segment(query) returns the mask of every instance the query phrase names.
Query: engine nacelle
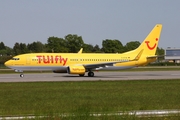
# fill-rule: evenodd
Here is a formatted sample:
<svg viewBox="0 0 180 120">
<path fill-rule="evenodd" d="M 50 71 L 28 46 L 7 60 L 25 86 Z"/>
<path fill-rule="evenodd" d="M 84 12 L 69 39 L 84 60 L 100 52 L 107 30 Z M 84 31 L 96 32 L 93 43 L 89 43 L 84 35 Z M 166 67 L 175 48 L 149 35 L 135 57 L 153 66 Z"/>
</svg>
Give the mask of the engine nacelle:
<svg viewBox="0 0 180 120">
<path fill-rule="evenodd" d="M 69 66 L 67 70 L 69 74 L 85 74 L 86 70 L 85 70 L 84 66 Z"/>
</svg>

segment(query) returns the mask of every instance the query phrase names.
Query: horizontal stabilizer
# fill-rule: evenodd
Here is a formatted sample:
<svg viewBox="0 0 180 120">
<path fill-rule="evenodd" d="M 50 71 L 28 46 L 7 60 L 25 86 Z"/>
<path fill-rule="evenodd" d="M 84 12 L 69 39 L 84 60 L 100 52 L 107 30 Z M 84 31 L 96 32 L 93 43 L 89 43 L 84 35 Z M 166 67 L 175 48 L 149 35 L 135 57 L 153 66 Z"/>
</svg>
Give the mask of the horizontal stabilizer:
<svg viewBox="0 0 180 120">
<path fill-rule="evenodd" d="M 148 59 L 153 58 L 161 58 L 165 56 L 166 55 L 156 55 L 152 56 L 148 56 L 146 57 L 147 59 L 150 58 Z"/>
</svg>

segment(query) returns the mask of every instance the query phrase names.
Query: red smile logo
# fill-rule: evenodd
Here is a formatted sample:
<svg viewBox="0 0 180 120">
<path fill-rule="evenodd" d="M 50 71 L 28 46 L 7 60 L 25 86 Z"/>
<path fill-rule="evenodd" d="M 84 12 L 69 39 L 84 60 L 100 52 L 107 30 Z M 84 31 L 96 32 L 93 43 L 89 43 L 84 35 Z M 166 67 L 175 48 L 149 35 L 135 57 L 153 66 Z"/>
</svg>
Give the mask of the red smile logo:
<svg viewBox="0 0 180 120">
<path fill-rule="evenodd" d="M 156 47 L 157 44 L 156 43 L 152 46 L 149 45 L 150 41 L 145 41 L 146 44 L 149 49 L 152 50 Z M 156 38 L 156 41 L 158 41 L 158 38 Z"/>
</svg>

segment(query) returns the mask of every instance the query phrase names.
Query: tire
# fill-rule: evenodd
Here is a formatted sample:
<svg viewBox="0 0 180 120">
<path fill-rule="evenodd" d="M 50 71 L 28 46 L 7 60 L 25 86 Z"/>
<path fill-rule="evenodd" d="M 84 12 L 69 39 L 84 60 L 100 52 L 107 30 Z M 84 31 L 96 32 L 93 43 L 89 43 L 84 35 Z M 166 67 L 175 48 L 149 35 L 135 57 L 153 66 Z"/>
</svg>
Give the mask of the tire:
<svg viewBox="0 0 180 120">
<path fill-rule="evenodd" d="M 20 77 L 23 78 L 24 76 L 24 74 L 20 74 Z"/>
<path fill-rule="evenodd" d="M 88 76 L 90 77 L 94 77 L 94 72 L 90 71 L 89 73 L 88 71 Z"/>
</svg>

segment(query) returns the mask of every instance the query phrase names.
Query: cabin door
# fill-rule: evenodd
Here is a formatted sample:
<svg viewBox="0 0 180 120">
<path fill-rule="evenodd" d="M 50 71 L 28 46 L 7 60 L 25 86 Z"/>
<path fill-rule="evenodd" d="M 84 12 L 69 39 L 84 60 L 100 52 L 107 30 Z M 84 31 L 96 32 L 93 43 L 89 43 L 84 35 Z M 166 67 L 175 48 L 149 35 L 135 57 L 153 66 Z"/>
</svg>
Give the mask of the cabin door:
<svg viewBox="0 0 180 120">
<path fill-rule="evenodd" d="M 26 59 L 26 63 L 28 66 L 31 62 L 31 60 L 30 56 L 27 56 Z"/>
</svg>

